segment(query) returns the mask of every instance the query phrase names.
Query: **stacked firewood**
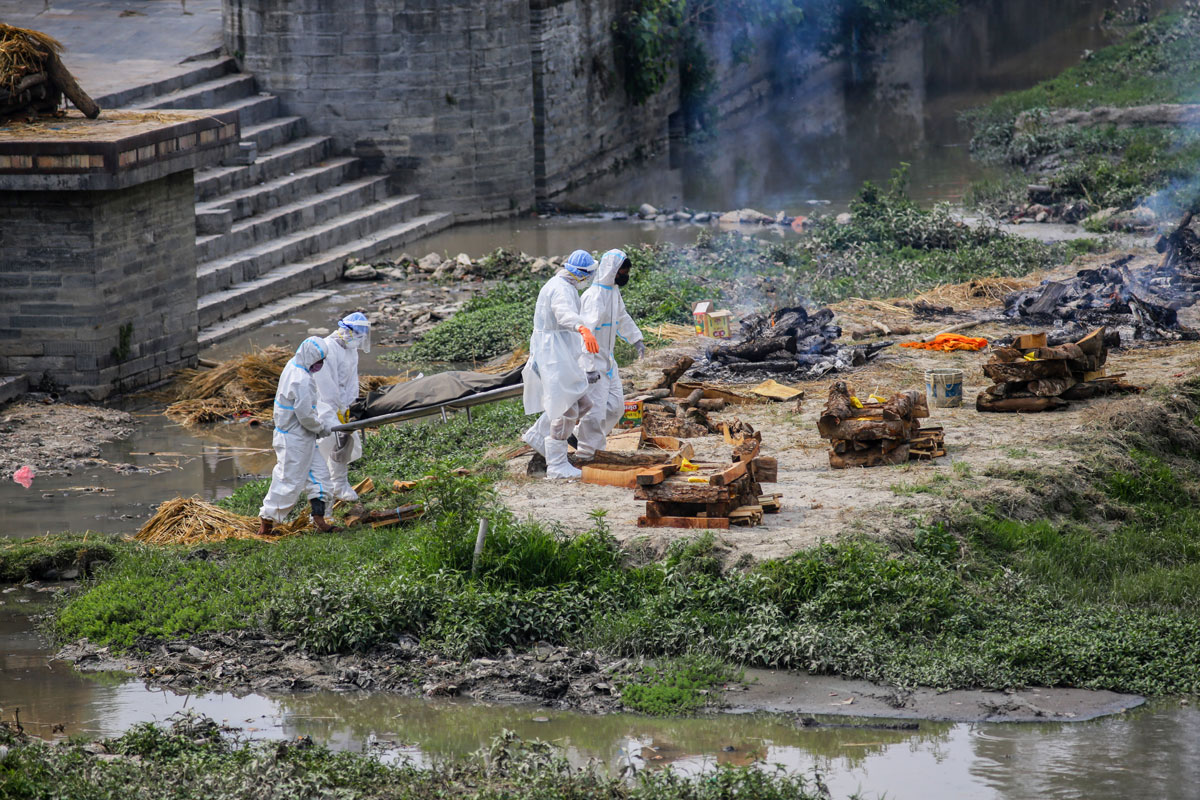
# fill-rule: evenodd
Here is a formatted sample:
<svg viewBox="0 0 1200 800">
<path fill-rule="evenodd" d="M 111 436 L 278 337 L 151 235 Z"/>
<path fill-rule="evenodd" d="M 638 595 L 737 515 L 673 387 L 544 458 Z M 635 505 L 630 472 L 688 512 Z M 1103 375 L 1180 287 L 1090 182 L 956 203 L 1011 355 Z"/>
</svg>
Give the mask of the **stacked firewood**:
<svg viewBox="0 0 1200 800">
<path fill-rule="evenodd" d="M 1082 400 L 1104 394 L 1140 391 L 1140 388 L 1122 381 L 1123 373 L 1107 375 L 1105 367 L 1108 355 L 1105 327 L 1099 327 L 1078 341 L 1054 346 L 1046 346 L 1046 334 L 1031 334 L 1015 338 L 1013 346 L 996 348 L 988 363 L 983 368 L 984 374 L 995 383 L 979 394 L 976 403 L 977 410 L 983 412 L 1036 412 L 1066 408 L 1071 400 Z"/>
<path fill-rule="evenodd" d="M 918 420 L 930 416 L 924 392 L 912 390 L 897 393 L 885 401 L 864 402 L 856 398 L 845 382 L 839 380 L 831 387 L 826 405 L 818 421 L 818 433 L 831 441 L 830 466 L 835 469 L 899 464 L 911 459 L 930 459 L 944 455 L 944 432 L 941 427 L 921 428 Z"/>
<path fill-rule="evenodd" d="M 63 45 L 51 37 L 39 32 L 0 23 L 0 118 L 21 117 L 35 120 L 39 114 L 54 114 L 64 93 L 88 118 L 96 118 L 101 110 L 79 85 L 59 57 Z"/>
</svg>

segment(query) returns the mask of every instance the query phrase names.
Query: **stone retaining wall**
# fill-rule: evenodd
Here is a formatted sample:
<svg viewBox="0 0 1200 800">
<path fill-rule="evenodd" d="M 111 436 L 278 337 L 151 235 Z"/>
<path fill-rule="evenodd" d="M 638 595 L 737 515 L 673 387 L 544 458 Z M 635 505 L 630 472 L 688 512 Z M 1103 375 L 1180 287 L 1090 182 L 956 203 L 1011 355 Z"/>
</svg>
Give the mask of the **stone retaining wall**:
<svg viewBox="0 0 1200 800">
<path fill-rule="evenodd" d="M 61 391 L 87 394 L 95 399 L 162 380 L 173 370 L 194 365 L 197 353 L 197 311 L 193 183 L 191 169 L 117 191 L 0 191 L 0 309 L 0 373 L 26 374 L 34 386 L 44 379 Z"/>
</svg>

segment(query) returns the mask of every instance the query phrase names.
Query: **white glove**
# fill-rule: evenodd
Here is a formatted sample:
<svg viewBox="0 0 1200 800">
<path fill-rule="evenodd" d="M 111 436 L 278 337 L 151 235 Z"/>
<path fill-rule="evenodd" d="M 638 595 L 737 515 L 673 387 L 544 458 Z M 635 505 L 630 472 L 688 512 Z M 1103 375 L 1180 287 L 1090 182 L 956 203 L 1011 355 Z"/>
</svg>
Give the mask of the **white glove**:
<svg viewBox="0 0 1200 800">
<path fill-rule="evenodd" d="M 646 348 L 644 340 L 637 340 L 634 344 L 637 359 L 641 359 L 645 357 Z"/>
<path fill-rule="evenodd" d="M 587 374 L 587 380 L 588 384 L 593 384 L 599 381 L 600 377 L 600 372 L 590 371 Z"/>
</svg>

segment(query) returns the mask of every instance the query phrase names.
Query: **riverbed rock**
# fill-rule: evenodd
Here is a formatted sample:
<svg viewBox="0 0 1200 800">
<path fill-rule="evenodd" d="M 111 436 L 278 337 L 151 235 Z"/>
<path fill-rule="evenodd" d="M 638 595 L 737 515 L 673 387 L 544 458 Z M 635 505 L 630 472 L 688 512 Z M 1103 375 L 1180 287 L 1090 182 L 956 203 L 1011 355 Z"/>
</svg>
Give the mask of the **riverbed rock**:
<svg viewBox="0 0 1200 800">
<path fill-rule="evenodd" d="M 708 223 L 712 219 L 712 215 L 708 212 L 701 212 L 696 214 L 692 217 L 692 221 L 698 223 Z"/>
<path fill-rule="evenodd" d="M 692 215 L 687 213 L 683 211 L 678 211 L 671 215 L 671 219 L 676 222 L 684 222 L 692 220 Z"/>
<path fill-rule="evenodd" d="M 441 281 L 449 279 L 456 265 L 456 262 L 447 260 L 441 263 L 432 274 L 432 279 L 436 281 Z"/>
<path fill-rule="evenodd" d="M 474 265 L 471 258 L 467 253 L 460 253 L 455 257 L 455 262 L 459 265 L 469 269 Z"/>
<path fill-rule="evenodd" d="M 540 274 L 548 270 L 551 266 L 548 259 L 539 257 L 533 261 L 530 267 L 530 272 L 533 274 Z"/>
<path fill-rule="evenodd" d="M 651 219 L 657 216 L 659 213 L 658 209 L 647 203 L 645 203 L 638 207 L 638 215 L 643 219 Z"/>
<path fill-rule="evenodd" d="M 836 224 L 841 225 L 850 225 L 853 221 L 852 213 L 844 212 L 837 215 L 835 219 Z"/>
<path fill-rule="evenodd" d="M 419 260 L 418 266 L 421 271 L 427 273 L 433 273 L 439 268 L 442 262 L 442 256 L 431 252 Z"/>
<path fill-rule="evenodd" d="M 773 222 L 773 218 L 763 213 L 753 209 L 747 208 L 726 212 L 719 217 L 719 222 L 727 224 L 768 224 Z"/>
<path fill-rule="evenodd" d="M 347 280 L 355 281 L 376 280 L 379 274 L 376 269 L 368 265 L 358 265 L 348 269 L 344 272 L 343 278 Z"/>
</svg>

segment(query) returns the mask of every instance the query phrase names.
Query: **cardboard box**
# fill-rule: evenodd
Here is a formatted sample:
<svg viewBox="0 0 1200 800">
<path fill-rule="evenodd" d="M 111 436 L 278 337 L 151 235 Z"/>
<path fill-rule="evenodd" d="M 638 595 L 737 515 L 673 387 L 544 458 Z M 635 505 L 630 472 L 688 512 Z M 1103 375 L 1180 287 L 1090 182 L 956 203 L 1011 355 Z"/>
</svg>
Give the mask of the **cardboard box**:
<svg viewBox="0 0 1200 800">
<path fill-rule="evenodd" d="M 701 336 L 708 335 L 708 314 L 715 310 L 715 303 L 712 301 L 698 301 L 693 306 L 693 315 L 696 334 Z"/>
<path fill-rule="evenodd" d="M 725 310 L 718 310 L 707 313 L 707 335 L 716 338 L 730 338 L 732 334 L 732 312 Z"/>
<path fill-rule="evenodd" d="M 618 427 L 625 428 L 632 428 L 640 426 L 643 420 L 643 399 L 636 399 L 634 400 L 626 400 L 624 404 L 625 408 L 624 413 L 618 423 Z"/>
</svg>

